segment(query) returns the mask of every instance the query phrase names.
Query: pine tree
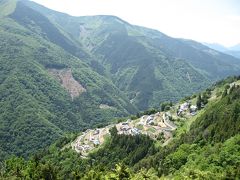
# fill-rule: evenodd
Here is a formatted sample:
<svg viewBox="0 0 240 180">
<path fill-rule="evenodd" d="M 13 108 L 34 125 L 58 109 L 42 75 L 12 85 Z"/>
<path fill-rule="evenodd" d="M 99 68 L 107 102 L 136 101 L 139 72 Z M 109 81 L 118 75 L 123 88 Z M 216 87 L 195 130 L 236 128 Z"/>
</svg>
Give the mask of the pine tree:
<svg viewBox="0 0 240 180">
<path fill-rule="evenodd" d="M 227 96 L 228 93 L 227 90 L 226 88 L 222 94 L 222 98 L 226 96 Z"/>
<path fill-rule="evenodd" d="M 199 96 L 198 96 L 196 104 L 198 109 L 200 110 L 201 108 L 202 99 L 200 93 Z"/>
</svg>

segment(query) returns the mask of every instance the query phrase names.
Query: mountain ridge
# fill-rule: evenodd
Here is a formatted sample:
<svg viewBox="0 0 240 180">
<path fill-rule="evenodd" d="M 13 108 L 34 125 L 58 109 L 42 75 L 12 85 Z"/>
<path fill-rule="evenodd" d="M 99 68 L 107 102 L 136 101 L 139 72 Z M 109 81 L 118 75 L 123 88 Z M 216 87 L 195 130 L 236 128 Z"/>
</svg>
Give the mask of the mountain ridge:
<svg viewBox="0 0 240 180">
<path fill-rule="evenodd" d="M 239 59 L 240 57 L 240 50 L 239 46 L 240 46 L 239 44 L 235 45 L 236 46 L 228 47 L 228 48 L 223 46 L 219 44 L 203 43 L 204 44 L 209 47 L 215 50 L 219 51 L 223 53 L 228 54 L 235 57 Z"/>
<path fill-rule="evenodd" d="M 201 46 L 195 41 L 188 42 L 170 37 L 158 31 L 132 25 L 118 18 L 111 16 L 75 17 L 50 10 L 29 1 L 11 1 L 1 0 L 10 6 L 0 6 L 2 14 L 0 18 L 0 61 L 1 65 L 0 72 L 0 89 L 1 93 L 0 100 L 1 107 L 0 118 L 0 136 L 1 151 L 5 154 L 15 154 L 27 157 L 34 152 L 47 146 L 66 133 L 71 133 L 91 127 L 101 127 L 119 118 L 135 114 L 140 110 L 145 110 L 152 107 L 159 107 L 159 104 L 165 101 L 176 101 L 195 92 L 199 92 L 210 84 L 223 77 L 240 73 L 240 62 L 234 58 Z M 64 82 L 54 77 L 48 72 L 54 69 L 64 72 L 69 70 L 72 82 L 86 90 L 73 98 L 66 87 L 64 88 Z"/>
<path fill-rule="evenodd" d="M 41 29 L 37 29 L 35 25 L 29 28 L 30 24 L 28 20 L 26 28 L 23 24 L 16 22 L 16 13 L 14 19 L 9 16 L 0 18 L 0 37 L 1 41 L 0 48 L 1 56 L 0 60 L 1 65 L 0 74 L 1 85 L 0 87 L 1 95 L 0 99 L 1 103 L 0 124 L 0 142 L 2 151 L 6 154 L 16 154 L 26 157 L 30 154 L 39 150 L 47 146 L 67 132 L 73 132 L 79 129 L 83 129 L 89 126 L 97 126 L 102 123 L 106 123 L 117 117 L 125 116 L 136 112 L 136 108 L 129 103 L 127 98 L 108 80 L 96 72 L 88 65 L 83 61 L 67 52 L 63 49 L 50 41 L 45 36 L 41 34 Z M 52 77 L 47 70 L 53 68 L 62 69 L 71 68 L 73 78 L 81 84 L 88 90 L 72 100 L 68 92 L 62 87 L 61 83 Z M 100 104 L 106 104 L 117 107 L 113 109 L 99 109 Z M 42 18 L 42 24 L 46 19 Z"/>
</svg>

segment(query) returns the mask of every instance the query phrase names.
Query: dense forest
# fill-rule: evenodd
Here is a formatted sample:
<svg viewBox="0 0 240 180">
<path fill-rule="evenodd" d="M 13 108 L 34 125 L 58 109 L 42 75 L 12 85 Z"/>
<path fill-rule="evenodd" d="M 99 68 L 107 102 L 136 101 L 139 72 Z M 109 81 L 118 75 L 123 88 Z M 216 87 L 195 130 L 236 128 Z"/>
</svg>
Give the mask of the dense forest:
<svg viewBox="0 0 240 180">
<path fill-rule="evenodd" d="M 240 137 L 239 133 L 240 129 L 239 109 L 240 97 L 240 86 L 235 84 L 239 78 L 235 77 L 219 82 L 213 87 L 202 93 L 202 95 L 208 91 L 213 92 L 215 87 L 221 89 L 221 92 L 215 100 L 208 102 L 199 115 L 187 131 L 178 135 L 174 136 L 173 140 L 166 146 L 158 146 L 158 140 L 153 140 L 144 135 L 133 136 L 129 135 L 119 135 L 115 127 L 111 128 L 111 135 L 105 143 L 86 158 L 83 158 L 77 153 L 71 149 L 63 148 L 67 143 L 72 141 L 77 136 L 71 135 L 66 136 L 57 141 L 48 148 L 36 154 L 27 160 L 19 157 L 13 157 L 3 162 L 1 166 L 1 178 L 34 179 L 136 179 L 157 179 L 162 178 L 173 179 L 237 179 L 240 175 Z M 180 126 L 177 131 L 182 131 Z M 209 96 L 209 99 L 214 96 Z"/>
<path fill-rule="evenodd" d="M 92 69 L 112 82 L 117 88 L 121 90 L 138 110 L 145 110 L 151 107 L 158 107 L 160 102 L 169 101 L 176 101 L 184 97 L 200 91 L 206 88 L 214 82 L 230 75 L 238 75 L 240 72 L 240 64 L 238 59 L 233 57 L 213 50 L 195 41 L 172 38 L 156 30 L 146 28 L 132 25 L 125 21 L 115 16 L 93 16 L 75 17 L 49 9 L 31 1 L 23 1 L 17 3 L 15 11 L 10 15 L 16 22 L 38 34 L 44 34 L 44 38 L 59 46 L 69 53 L 87 63 Z"/>
<path fill-rule="evenodd" d="M 2 154 L 1 159 L 11 154 L 20 155 L 26 157 L 30 154 L 49 145 L 62 136 L 67 132 L 78 132 L 91 127 L 103 126 L 114 120 L 115 118 L 124 117 L 137 112 L 136 108 L 130 103 L 128 99 L 120 90 L 116 88 L 112 82 L 95 71 L 85 62 L 65 51 L 63 49 L 42 36 L 37 26 L 31 24 L 32 20 L 40 21 L 45 24 L 51 25 L 49 21 L 38 13 L 30 13 L 33 19 L 26 18 L 22 19 L 15 19 L 20 18 L 18 13 L 25 17 L 28 11 L 23 9 L 24 13 L 16 11 L 12 15 L 12 11 L 15 5 L 16 1 L 1 1 L 0 6 L 1 12 L 7 13 L 0 16 L 0 110 L 0 147 Z M 51 70 L 60 71 L 66 70 L 71 71 L 71 74 L 75 81 L 80 84 L 86 90 L 79 96 L 72 98 L 67 89 L 63 88 L 62 84 L 49 71 Z M 56 35 L 59 30 L 52 25 L 50 31 Z M 14 19 L 26 24 L 27 28 L 14 20 Z M 107 105 L 108 108 L 100 108 L 101 104 Z"/>
</svg>

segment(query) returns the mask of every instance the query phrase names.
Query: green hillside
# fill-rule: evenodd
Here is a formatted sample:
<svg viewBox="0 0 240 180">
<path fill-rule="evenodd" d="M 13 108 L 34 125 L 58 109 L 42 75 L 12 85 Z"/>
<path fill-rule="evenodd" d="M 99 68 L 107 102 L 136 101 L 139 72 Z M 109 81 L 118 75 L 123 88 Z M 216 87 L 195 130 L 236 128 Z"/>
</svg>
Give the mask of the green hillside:
<svg viewBox="0 0 240 180">
<path fill-rule="evenodd" d="M 240 60 L 233 57 L 213 50 L 199 43 L 188 40 L 172 38 L 158 31 L 142 27 L 132 25 L 117 17 L 111 16 L 96 16 L 74 17 L 44 8 L 44 7 L 28 1 L 26 4 L 43 14 L 81 44 L 92 56 L 97 61 L 106 69 L 102 70 L 104 75 L 110 78 L 115 85 L 126 94 L 133 104 L 137 106 L 140 110 L 144 110 L 150 107 L 157 107 L 159 102 L 180 100 L 183 97 L 202 90 L 207 87 L 212 83 L 220 79 L 230 75 L 238 75 L 240 71 Z"/>
<path fill-rule="evenodd" d="M 105 124 L 117 117 L 127 116 L 131 113 L 135 113 L 137 109 L 129 103 L 127 98 L 107 79 L 97 73 L 89 66 L 81 60 L 73 56 L 67 52 L 50 39 L 44 35 L 46 29 L 63 39 L 66 39 L 49 21 L 37 12 L 34 15 L 33 11 L 25 11 L 26 14 L 22 13 L 18 14 L 19 9 L 18 4 L 16 10 L 9 16 L 0 18 L 0 93 L 0 102 L 1 106 L 0 115 L 0 138 L 1 150 L 6 153 L 26 156 L 38 150 L 47 146 L 67 132 L 77 132 L 86 128 Z M 66 88 L 49 72 L 50 70 L 62 71 L 60 70 L 71 71 L 71 77 L 86 90 L 81 94 L 73 98 Z M 104 109 L 100 108 L 100 104 L 105 104 L 112 108 Z M 44 27 L 34 24 L 34 20 L 37 22 L 41 22 Z M 19 18 L 24 15 L 24 24 Z M 32 14 L 33 20 L 26 16 Z M 62 39 L 56 37 L 57 41 Z M 41 20 L 35 19 L 35 17 Z"/>
<path fill-rule="evenodd" d="M 147 136 L 143 135 L 119 135 L 114 128 L 110 130 L 111 135 L 105 143 L 94 151 L 84 158 L 70 148 L 67 148 L 69 142 L 72 142 L 75 137 L 71 136 L 64 137 L 55 143 L 48 149 L 37 154 L 27 161 L 16 157 L 7 160 L 1 169 L 0 178 L 6 178 L 53 179 L 238 179 L 240 175 L 239 163 L 240 141 L 239 131 L 240 125 L 239 112 L 240 95 L 239 77 L 233 77 L 217 83 L 217 84 L 201 93 L 202 98 L 207 98 L 207 104 L 199 110 L 196 116 L 188 116 L 187 114 L 177 118 L 174 116 L 174 122 L 179 125 L 172 139 L 168 144 L 159 146 L 161 140 L 153 140 Z M 169 112 L 174 113 L 178 103 L 170 108 Z M 197 98 L 195 96 L 186 99 L 191 102 L 195 102 Z M 209 94 L 208 98 L 205 93 Z"/>
<path fill-rule="evenodd" d="M 240 74 L 240 60 L 212 50 L 194 41 L 172 38 L 158 31 L 142 27 L 132 25 L 114 16 L 98 16 L 74 17 L 48 9 L 31 1 L 23 0 L 0 0 L 0 160 L 13 155 L 27 157 L 41 149 L 45 148 L 56 140 L 70 133 L 76 133 L 91 128 L 104 126 L 115 121 L 119 118 L 125 118 L 138 112 L 154 107 L 158 108 L 163 101 L 175 101 L 204 89 L 214 82 L 229 75 Z M 135 160 L 131 160 L 131 157 L 125 158 L 135 164 L 143 157 L 154 154 L 156 148 L 146 142 L 153 151 L 147 152 L 148 148 L 138 149 L 136 145 L 140 140 L 135 138 L 133 148 L 121 144 L 119 147 L 124 147 L 135 156 Z M 196 137 L 202 139 L 198 131 L 194 132 Z M 207 130 L 214 134 L 213 126 Z M 144 142 L 149 140 L 145 137 L 140 137 Z M 112 150 L 115 142 L 107 149 Z M 127 137 L 120 142 L 128 141 Z M 118 157 L 113 162 L 118 162 Z"/>
</svg>

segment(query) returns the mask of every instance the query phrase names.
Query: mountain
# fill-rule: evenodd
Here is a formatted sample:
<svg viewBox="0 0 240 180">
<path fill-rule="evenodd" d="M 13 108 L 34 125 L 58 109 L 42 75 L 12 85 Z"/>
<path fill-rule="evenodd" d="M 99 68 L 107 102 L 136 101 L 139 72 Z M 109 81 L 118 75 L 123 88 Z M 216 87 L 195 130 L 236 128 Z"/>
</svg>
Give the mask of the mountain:
<svg viewBox="0 0 240 180">
<path fill-rule="evenodd" d="M 240 44 L 238 44 L 236 45 L 229 48 L 229 49 L 233 51 L 240 51 Z"/>
<path fill-rule="evenodd" d="M 153 140 L 148 136 L 142 134 L 134 135 L 118 134 L 116 128 L 111 128 L 109 137 L 106 137 L 106 142 L 99 146 L 86 157 L 82 157 L 82 155 L 71 148 L 73 142 L 76 137 L 69 136 L 61 139 L 54 143 L 50 148 L 35 155 L 29 160 L 24 160 L 18 157 L 14 157 L 5 161 L 5 165 L 0 170 L 0 177 L 4 179 L 12 178 L 47 179 L 133 179 L 233 179 L 237 179 L 240 175 L 239 167 L 240 145 L 240 136 L 239 132 L 240 128 L 240 77 L 230 77 L 217 83 L 204 91 L 180 102 L 170 107 L 165 113 L 171 114 L 171 121 L 177 124 L 177 128 L 170 139 L 166 140 L 161 136 Z M 197 104 L 199 100 L 204 102 L 192 116 L 187 108 L 179 117 L 175 109 L 187 103 Z M 143 115 L 140 119 L 144 118 Z"/>
<path fill-rule="evenodd" d="M 234 46 L 229 48 L 231 50 L 226 51 L 225 53 L 229 54 L 235 57 L 240 58 L 240 44 L 238 44 Z"/>
<path fill-rule="evenodd" d="M 229 54 L 237 58 L 240 58 L 240 51 L 226 51 L 225 53 Z"/>
<path fill-rule="evenodd" d="M 159 102 L 168 101 L 175 101 L 180 98 L 201 90 L 209 85 L 213 82 L 229 75 L 239 74 L 239 59 L 220 53 L 198 43 L 193 41 L 172 38 L 158 31 L 142 27 L 132 25 L 117 17 L 111 16 L 98 16 L 74 17 L 51 10 L 31 2 L 26 4 L 47 17 L 54 23 L 76 40 L 89 52 L 94 56 L 97 61 L 105 67 L 105 71 L 107 75 L 117 87 L 125 93 L 134 105 L 138 107 L 140 110 L 144 110 L 150 106 L 158 106 Z"/>
<path fill-rule="evenodd" d="M 74 46 L 70 40 L 44 16 L 26 6 L 21 2 L 3 0 L 0 5 L 1 10 L 0 29 L 0 62 L 1 66 L 0 73 L 0 100 L 1 104 L 0 119 L 0 137 L 1 151 L 11 154 L 23 155 L 26 157 L 33 152 L 47 146 L 67 132 L 76 132 L 89 127 L 101 125 L 110 121 L 117 117 L 126 116 L 136 112 L 136 108 L 132 105 L 124 94 L 109 80 L 96 72 L 87 64 L 82 60 L 72 55 L 64 49 L 71 51 Z M 77 52 L 84 56 L 84 50 Z M 107 108 L 101 108 L 101 105 L 106 105 Z"/>
<path fill-rule="evenodd" d="M 232 47 L 227 48 L 219 44 L 212 43 L 214 44 L 206 43 L 202 43 L 205 45 L 211 48 L 212 49 L 222 52 L 226 54 L 232 55 L 233 56 L 237 58 L 240 58 L 240 46 L 239 44 Z"/>
<path fill-rule="evenodd" d="M 102 126 L 114 121 L 118 118 L 135 114 L 140 110 L 145 110 L 151 107 L 159 107 L 159 104 L 165 101 L 176 101 L 195 92 L 199 92 L 210 84 L 224 77 L 240 73 L 240 60 L 233 57 L 213 50 L 194 41 L 172 38 L 158 31 L 142 27 L 132 25 L 114 16 L 99 16 L 75 17 L 48 9 L 33 2 L 25 0 L 0 0 L 0 105 L 0 157 L 4 158 L 13 154 L 26 157 L 35 152 L 48 146 L 54 141 L 68 133 L 75 133 L 90 128 Z"/>
<path fill-rule="evenodd" d="M 229 50 L 230 49 L 220 44 L 216 43 L 206 43 L 204 42 L 203 44 L 211 48 L 212 49 L 216 50 L 217 51 L 224 52 Z"/>
</svg>

